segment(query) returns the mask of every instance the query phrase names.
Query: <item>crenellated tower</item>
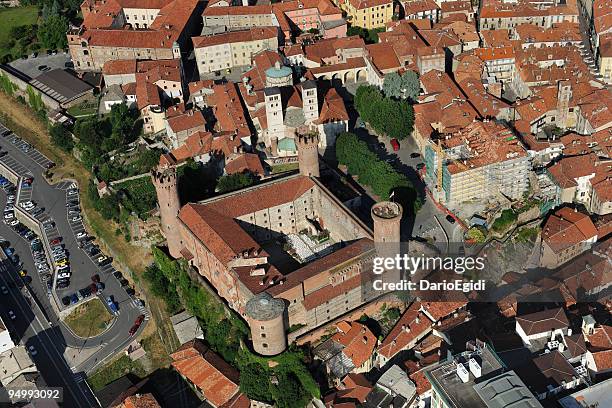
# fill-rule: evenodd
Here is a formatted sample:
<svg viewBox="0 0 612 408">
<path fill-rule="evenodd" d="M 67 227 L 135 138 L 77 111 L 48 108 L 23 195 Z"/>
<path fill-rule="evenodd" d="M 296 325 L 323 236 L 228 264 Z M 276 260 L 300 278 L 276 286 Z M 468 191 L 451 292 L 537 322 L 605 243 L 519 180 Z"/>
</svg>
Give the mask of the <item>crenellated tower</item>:
<svg viewBox="0 0 612 408">
<path fill-rule="evenodd" d="M 152 171 L 152 181 L 155 187 L 157 195 L 161 219 L 162 232 L 166 239 L 170 255 L 175 258 L 181 257 L 180 251 L 182 247 L 181 242 L 177 216 L 181 207 L 178 190 L 178 179 L 175 165 L 169 164 L 160 164 L 157 168 Z"/>
<path fill-rule="evenodd" d="M 318 152 L 319 136 L 317 131 L 310 131 L 308 132 L 300 133 L 296 134 L 295 139 L 298 152 L 298 158 L 300 174 L 307 176 L 320 177 Z"/>
</svg>

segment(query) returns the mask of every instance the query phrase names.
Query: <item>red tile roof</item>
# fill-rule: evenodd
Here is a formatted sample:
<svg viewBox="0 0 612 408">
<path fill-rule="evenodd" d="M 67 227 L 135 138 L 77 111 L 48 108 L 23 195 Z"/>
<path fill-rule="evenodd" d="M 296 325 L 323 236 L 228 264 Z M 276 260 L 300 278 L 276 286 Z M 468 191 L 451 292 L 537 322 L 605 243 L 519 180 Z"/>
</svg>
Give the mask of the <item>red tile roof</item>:
<svg viewBox="0 0 612 408">
<path fill-rule="evenodd" d="M 594 239 L 597 235 L 597 230 L 594 225 L 589 216 L 568 207 L 565 207 L 558 210 L 550 216 L 543 226 L 542 236 L 542 240 L 556 253 L 585 241 Z"/>
<path fill-rule="evenodd" d="M 242 173 L 248 171 L 256 175 L 260 176 L 264 176 L 264 170 L 262 166 L 261 161 L 257 154 L 249 153 L 243 153 L 226 159 L 225 168 L 225 172 L 228 174 Z"/>
<path fill-rule="evenodd" d="M 239 375 L 238 371 L 205 346 L 201 340 L 196 339 L 183 345 L 175 352 L 171 356 L 173 360 L 172 365 L 176 371 L 186 378 L 200 390 L 206 399 L 215 406 L 219 407 L 231 400 L 239 391 L 238 383 Z"/>
<path fill-rule="evenodd" d="M 526 315 L 518 316 L 516 317 L 516 321 L 522 328 L 526 335 L 532 335 L 558 329 L 568 328 L 569 322 L 565 313 L 561 307 L 557 309 L 550 309 Z"/>
<path fill-rule="evenodd" d="M 425 314 L 420 311 L 421 306 L 421 302 L 415 302 L 410 305 L 388 335 L 385 338 L 378 349 L 378 353 L 389 359 L 407 348 L 411 342 L 413 342 L 419 337 L 421 337 L 431 330 L 432 322 Z"/>
<path fill-rule="evenodd" d="M 161 408 L 161 406 L 150 392 L 146 394 L 137 394 L 127 397 L 123 402 L 124 408 Z"/>
<path fill-rule="evenodd" d="M 278 27 L 253 27 L 243 31 L 233 31 L 207 36 L 203 36 L 191 37 L 195 48 L 201 48 L 210 47 L 222 44 L 236 43 L 241 42 L 248 42 L 266 40 L 276 38 L 279 36 Z"/>
<path fill-rule="evenodd" d="M 204 128 L 207 123 L 202 112 L 197 110 L 190 110 L 176 116 L 171 117 L 167 119 L 168 124 L 172 131 L 176 133 L 187 130 L 194 129 L 200 127 Z"/>
<path fill-rule="evenodd" d="M 344 348 L 342 352 L 352 361 L 355 367 L 361 367 L 372 355 L 377 343 L 377 338 L 366 326 L 358 322 L 342 322 L 343 324 L 337 324 L 338 332 L 332 336 L 332 340 L 341 344 Z M 348 325 L 348 331 L 347 329 L 346 325 Z"/>
</svg>

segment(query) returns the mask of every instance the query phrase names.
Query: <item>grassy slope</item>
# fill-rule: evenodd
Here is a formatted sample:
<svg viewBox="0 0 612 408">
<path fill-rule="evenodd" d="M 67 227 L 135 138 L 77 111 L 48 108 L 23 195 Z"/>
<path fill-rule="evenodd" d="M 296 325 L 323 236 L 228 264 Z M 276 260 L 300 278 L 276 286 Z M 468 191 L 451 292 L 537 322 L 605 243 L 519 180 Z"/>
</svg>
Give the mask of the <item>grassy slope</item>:
<svg viewBox="0 0 612 408">
<path fill-rule="evenodd" d="M 38 8 L 35 6 L 27 6 L 23 7 L 0 9 L 0 21 L 2 22 L 0 25 L 0 56 L 4 55 L 10 50 L 6 48 L 6 42 L 10 39 L 9 34 L 12 27 L 32 24 L 36 23 L 38 16 Z"/>
</svg>

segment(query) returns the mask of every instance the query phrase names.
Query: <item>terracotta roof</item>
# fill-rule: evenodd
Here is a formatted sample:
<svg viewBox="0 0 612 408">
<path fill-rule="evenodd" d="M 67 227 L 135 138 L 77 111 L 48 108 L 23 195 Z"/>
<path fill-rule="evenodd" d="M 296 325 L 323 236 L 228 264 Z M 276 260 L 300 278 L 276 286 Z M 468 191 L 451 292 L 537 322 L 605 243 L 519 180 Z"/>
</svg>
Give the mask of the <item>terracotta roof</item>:
<svg viewBox="0 0 612 408">
<path fill-rule="evenodd" d="M 372 59 L 374 65 L 381 71 L 399 69 L 401 65 L 392 44 L 386 43 L 379 43 L 375 44 L 369 44 L 365 46 L 369 54 Z"/>
<path fill-rule="evenodd" d="M 564 207 L 554 212 L 548 219 L 543 226 L 542 239 L 556 254 L 565 249 L 586 241 L 591 240 L 597 236 L 597 230 L 594 225 L 589 216 L 568 207 Z"/>
<path fill-rule="evenodd" d="M 405 11 L 406 16 L 416 15 L 423 12 L 435 10 L 439 10 L 440 8 L 435 1 L 431 0 L 411 0 L 406 2 L 402 3 Z"/>
<path fill-rule="evenodd" d="M 503 47 L 489 48 L 479 48 L 474 50 L 474 54 L 479 58 L 484 61 L 488 61 L 502 59 L 506 59 L 515 58 L 514 49 L 508 45 Z"/>
<path fill-rule="evenodd" d="M 231 31 L 208 36 L 201 36 L 191 37 L 195 48 L 202 48 L 216 46 L 216 45 L 233 43 L 258 41 L 276 38 L 279 36 L 278 27 L 252 27 L 247 30 L 241 31 Z"/>
<path fill-rule="evenodd" d="M 356 9 L 360 10 L 375 7 L 383 6 L 388 5 L 392 5 L 393 4 L 393 0 L 349 0 L 350 4 Z"/>
<path fill-rule="evenodd" d="M 243 393 L 238 393 L 227 402 L 220 407 L 221 408 L 250 408 L 251 406 L 251 402 L 249 398 Z"/>
<path fill-rule="evenodd" d="M 401 351 L 406 349 L 406 347 L 418 337 L 422 336 L 431 330 L 432 322 L 425 314 L 420 311 L 421 307 L 421 302 L 413 302 L 382 342 L 378 349 L 378 353 L 389 359 Z"/>
<path fill-rule="evenodd" d="M 146 394 L 137 394 L 127 397 L 123 402 L 125 408 L 161 408 L 161 406 L 150 392 Z"/>
<path fill-rule="evenodd" d="M 593 163 L 597 161 L 597 157 L 593 154 L 569 157 L 564 157 L 547 169 L 558 185 L 563 188 L 569 188 L 577 186 L 576 179 L 582 177 L 595 173 L 595 169 Z"/>
<path fill-rule="evenodd" d="M 344 101 L 334 88 L 332 86 L 324 96 L 317 123 L 323 123 L 343 121 L 349 121 L 349 116 Z"/>
<path fill-rule="evenodd" d="M 252 136 L 247 118 L 247 113 L 244 109 L 235 83 L 231 82 L 225 84 L 213 86 L 213 94 L 208 96 L 207 101 L 207 105 L 213 107 L 214 114 L 217 121 L 215 125 L 216 130 L 220 131 L 235 132 L 239 138 Z"/>
<path fill-rule="evenodd" d="M 201 127 L 205 127 L 206 121 L 202 112 L 197 110 L 190 110 L 181 114 L 167 119 L 168 124 L 172 131 L 176 133 L 187 130 L 194 129 Z"/>
<path fill-rule="evenodd" d="M 425 302 L 421 302 L 421 309 L 436 322 L 450 315 L 459 309 L 466 306 L 468 302 L 466 297 L 466 299 L 462 301 L 445 301 Z"/>
<path fill-rule="evenodd" d="M 583 333 L 579 332 L 571 336 L 564 336 L 565 343 L 567 347 L 567 351 L 572 358 L 580 356 L 586 353 L 587 350 L 585 340 Z"/>
<path fill-rule="evenodd" d="M 209 153 L 212 149 L 212 143 L 213 135 L 209 132 L 198 131 L 189 136 L 181 146 L 171 152 L 172 156 L 174 157 L 175 161 L 179 163 L 188 159 L 197 157 Z"/>
<path fill-rule="evenodd" d="M 516 321 L 522 328 L 526 335 L 532 335 L 558 329 L 568 328 L 569 322 L 565 313 L 561 307 L 557 309 L 548 309 L 543 311 L 516 317 Z"/>
<path fill-rule="evenodd" d="M 535 383 L 536 389 L 543 390 L 547 390 L 546 386 L 551 385 L 555 388 L 562 385 L 564 383 L 569 383 L 579 377 L 573 367 L 559 351 L 555 350 L 549 353 L 539 356 L 533 359 L 533 363 L 543 376 L 542 382 Z M 526 381 L 529 385 L 531 383 Z M 533 373 L 537 375 L 538 373 Z"/>
<path fill-rule="evenodd" d="M 342 353 L 350 359 L 355 367 L 361 367 L 371 356 L 376 346 L 377 340 L 376 336 L 363 324 L 356 322 L 342 322 L 349 325 L 348 329 L 342 324 L 337 324 L 338 332 L 331 337 L 333 341 L 341 344 L 343 347 Z"/>
<path fill-rule="evenodd" d="M 119 3 L 115 0 L 94 1 L 93 10 L 85 15 L 82 27 L 85 28 L 81 36 L 91 46 L 126 47 L 134 48 L 167 49 L 171 48 L 178 39 L 185 29 L 191 15 L 198 5 L 198 0 L 178 0 L 157 2 L 154 8 L 161 7 L 155 19 L 147 29 L 137 30 L 111 27 L 115 18 L 125 6 L 123 2 Z"/>
<path fill-rule="evenodd" d="M 264 172 L 261 162 L 257 154 L 249 153 L 243 153 L 226 159 L 225 168 L 225 172 L 228 174 L 242 173 L 248 171 L 256 175 L 263 176 Z"/>
<path fill-rule="evenodd" d="M 136 87 L 135 87 L 137 103 L 139 109 L 142 109 L 148 106 L 160 106 L 161 100 L 159 92 L 159 88 L 154 84 L 145 80 L 145 74 L 136 74 Z"/>
<path fill-rule="evenodd" d="M 239 372 L 227 363 L 216 354 L 207 348 L 201 340 L 196 339 L 183 345 L 175 352 L 171 356 L 173 360 L 172 365 L 174 369 L 196 386 L 201 391 L 205 398 L 215 406 L 221 406 L 229 401 L 239 392 L 238 382 Z"/>
</svg>

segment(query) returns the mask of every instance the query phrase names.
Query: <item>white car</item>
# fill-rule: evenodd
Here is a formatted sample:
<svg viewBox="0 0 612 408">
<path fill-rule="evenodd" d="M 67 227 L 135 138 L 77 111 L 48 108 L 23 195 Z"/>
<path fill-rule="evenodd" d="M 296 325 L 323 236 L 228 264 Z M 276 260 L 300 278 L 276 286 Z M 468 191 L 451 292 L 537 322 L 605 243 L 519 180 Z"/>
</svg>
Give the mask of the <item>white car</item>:
<svg viewBox="0 0 612 408">
<path fill-rule="evenodd" d="M 57 279 L 63 279 L 72 277 L 70 272 L 63 272 L 65 273 L 60 273 L 57 275 Z"/>
<path fill-rule="evenodd" d="M 0 290 L 3 295 L 7 295 L 8 293 L 8 288 L 7 290 L 6 286 L 2 286 L 1 285 Z"/>
<path fill-rule="evenodd" d="M 9 195 L 7 198 L 10 202 L 11 200 L 14 201 L 16 197 L 14 196 L 16 195 Z"/>
<path fill-rule="evenodd" d="M 19 221 L 17 220 L 14 220 L 10 221 L 8 225 L 11 226 L 15 226 L 19 224 Z"/>
<path fill-rule="evenodd" d="M 11 310 L 10 311 L 9 309 L 8 314 L 11 320 L 15 320 L 16 318 L 16 317 L 15 313 Z"/>
<path fill-rule="evenodd" d="M 14 218 L 14 214 L 12 213 L 7 213 L 4 216 L 4 218 L 5 220 L 9 220 Z"/>
<path fill-rule="evenodd" d="M 73 218 L 72 216 L 72 221 L 75 222 L 81 221 L 82 218 L 79 216 L 74 216 Z"/>
<path fill-rule="evenodd" d="M 87 237 L 87 233 L 83 232 L 80 232 L 76 234 L 76 238 L 79 239 L 85 238 Z"/>
<path fill-rule="evenodd" d="M 68 194 L 69 196 L 78 195 L 78 190 L 74 190 L 74 189 L 72 190 L 68 190 Z"/>
<path fill-rule="evenodd" d="M 37 350 L 33 347 L 35 346 L 31 345 L 28 348 L 28 350 L 31 355 L 32 356 L 36 356 L 37 354 Z"/>
</svg>

